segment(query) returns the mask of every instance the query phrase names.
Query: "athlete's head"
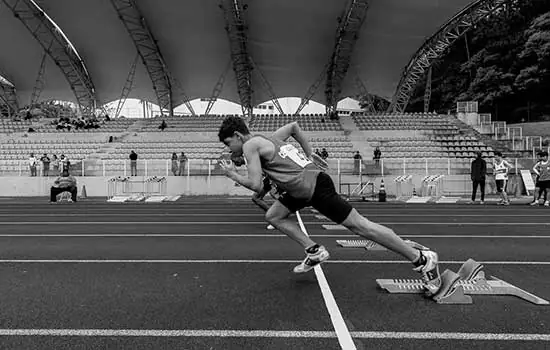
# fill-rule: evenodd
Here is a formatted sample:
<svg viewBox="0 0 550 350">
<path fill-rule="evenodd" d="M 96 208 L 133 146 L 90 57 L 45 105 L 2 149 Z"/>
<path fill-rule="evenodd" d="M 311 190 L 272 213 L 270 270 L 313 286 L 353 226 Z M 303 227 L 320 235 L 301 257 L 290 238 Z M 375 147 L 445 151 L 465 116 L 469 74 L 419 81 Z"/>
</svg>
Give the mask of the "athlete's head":
<svg viewBox="0 0 550 350">
<path fill-rule="evenodd" d="M 502 159 L 502 153 L 497 151 L 497 152 L 494 153 L 494 158 L 495 156 L 496 161 L 501 161 Z"/>
<path fill-rule="evenodd" d="M 539 156 L 542 161 L 546 162 L 548 159 L 548 152 L 544 151 L 543 151 L 539 153 Z"/>
<path fill-rule="evenodd" d="M 249 130 L 244 120 L 237 116 L 230 116 L 225 118 L 220 127 L 218 135 L 220 141 L 230 148 L 231 152 L 237 155 L 241 155 L 243 145 L 250 136 Z"/>
</svg>

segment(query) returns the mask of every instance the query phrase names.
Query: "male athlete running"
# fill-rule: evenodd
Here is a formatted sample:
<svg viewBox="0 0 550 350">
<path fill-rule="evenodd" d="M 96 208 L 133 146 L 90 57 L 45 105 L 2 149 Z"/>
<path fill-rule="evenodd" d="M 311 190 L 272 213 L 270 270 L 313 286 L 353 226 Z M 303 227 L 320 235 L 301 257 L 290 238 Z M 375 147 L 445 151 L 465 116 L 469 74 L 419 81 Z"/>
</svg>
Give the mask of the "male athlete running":
<svg viewBox="0 0 550 350">
<path fill-rule="evenodd" d="M 275 131 L 271 137 L 250 134 L 243 118 L 230 116 L 223 121 L 218 134 L 220 140 L 237 155 L 243 153 L 248 167 L 248 176 L 242 176 L 234 170 L 232 162 L 221 161 L 221 167 L 229 178 L 257 193 L 262 192 L 262 173 L 264 173 L 284 192 L 266 213 L 266 220 L 276 228 L 301 245 L 305 250 L 307 256 L 302 263 L 294 268 L 294 273 L 303 273 L 309 271 L 316 265 L 323 262 L 329 258 L 329 254 L 325 247 L 316 243 L 300 229 L 294 220 L 289 219 L 290 214 L 310 205 L 336 223 L 344 226 L 354 233 L 373 241 L 403 256 L 413 263 L 415 271 L 420 272 L 429 296 L 435 294 L 441 289 L 441 279 L 438 266 L 438 256 L 434 251 L 414 249 L 390 229 L 370 221 L 358 213 L 347 201 L 343 200 L 336 191 L 331 177 L 317 167 L 310 159 L 312 150 L 298 124 L 294 122 L 286 125 Z M 300 145 L 305 155 L 291 144 L 284 142 L 292 136 Z"/>
</svg>

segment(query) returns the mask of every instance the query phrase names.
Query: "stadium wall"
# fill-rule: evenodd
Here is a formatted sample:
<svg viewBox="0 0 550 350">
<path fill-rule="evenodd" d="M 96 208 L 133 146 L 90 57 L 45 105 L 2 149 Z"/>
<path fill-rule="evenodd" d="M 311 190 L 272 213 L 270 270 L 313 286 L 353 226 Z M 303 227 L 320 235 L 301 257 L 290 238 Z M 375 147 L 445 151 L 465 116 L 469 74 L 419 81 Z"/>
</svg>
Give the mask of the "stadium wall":
<svg viewBox="0 0 550 350">
<path fill-rule="evenodd" d="M 167 176 L 167 195 L 172 196 L 180 195 L 189 196 L 219 195 L 238 196 L 249 196 L 252 192 L 241 186 L 235 186 L 234 182 L 222 176 L 195 176 L 183 177 Z M 0 184 L 0 196 L 7 197 L 47 197 L 54 180 L 53 178 L 35 177 L 2 177 Z M 469 196 L 471 192 L 471 181 L 469 175 L 453 175 L 443 177 L 443 195 L 450 196 Z M 77 177 L 79 197 L 85 185 L 87 197 L 108 197 L 108 188 L 107 181 L 113 177 Z M 395 196 L 396 190 L 395 176 L 375 177 L 376 195 L 383 178 L 385 185 L 386 191 L 389 196 Z M 508 194 L 520 196 L 525 190 L 520 176 L 512 175 L 508 186 Z M 422 181 L 425 176 L 417 175 L 411 179 L 418 195 L 421 195 Z M 496 194 L 496 188 L 494 181 L 491 177 L 487 182 L 486 194 Z M 338 176 L 333 175 L 333 179 L 338 191 Z M 144 180 L 146 177 L 134 177 L 131 179 Z M 344 188 L 342 189 L 344 193 L 348 190 Z"/>
</svg>

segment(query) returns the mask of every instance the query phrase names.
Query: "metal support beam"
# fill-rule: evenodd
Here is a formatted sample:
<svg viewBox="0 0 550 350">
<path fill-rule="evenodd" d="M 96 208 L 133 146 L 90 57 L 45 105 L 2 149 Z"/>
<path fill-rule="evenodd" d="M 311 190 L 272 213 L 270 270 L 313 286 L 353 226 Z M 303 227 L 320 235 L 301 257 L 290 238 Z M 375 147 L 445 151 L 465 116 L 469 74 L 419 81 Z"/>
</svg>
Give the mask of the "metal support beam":
<svg viewBox="0 0 550 350">
<path fill-rule="evenodd" d="M 2 79 L 0 82 L 0 114 L 11 117 L 17 114 L 19 110 L 19 106 L 15 88 L 14 85 Z"/>
<path fill-rule="evenodd" d="M 300 114 L 303 109 L 308 105 L 312 97 L 315 95 L 319 88 L 321 84 L 325 79 L 326 77 L 326 73 L 328 69 L 328 63 L 324 68 L 323 70 L 316 80 L 308 89 L 305 96 L 301 99 L 301 102 L 299 106 L 294 114 L 295 116 Z"/>
<path fill-rule="evenodd" d="M 114 117 L 116 118 L 119 117 L 121 111 L 131 91 L 132 91 L 135 75 L 137 64 L 139 60 L 139 54 L 136 54 L 136 56 L 131 67 L 125 83 L 120 97 L 117 106 Z"/>
<path fill-rule="evenodd" d="M 36 2 L 29 0 L 2 0 L 5 5 L 9 8 L 17 19 L 21 21 L 62 72 L 66 78 L 76 98 L 81 114 L 94 114 L 97 105 L 96 92 L 91 78 L 87 70 L 83 61 L 67 38 L 58 27 L 43 10 L 36 5 Z"/>
<path fill-rule="evenodd" d="M 424 99 L 424 112 L 427 113 L 429 112 L 430 103 L 432 90 L 432 72 L 433 70 L 431 66 L 428 71 L 428 73 L 426 83 Z"/>
<path fill-rule="evenodd" d="M 46 64 L 47 54 L 48 53 L 44 52 L 35 84 L 31 98 L 30 105 L 31 107 L 37 103 L 44 88 L 45 84 L 45 70 Z"/>
<path fill-rule="evenodd" d="M 420 48 L 416 51 L 403 71 L 402 76 L 388 110 L 392 112 L 404 112 L 408 104 L 410 98 L 417 84 L 422 78 L 433 62 L 443 56 L 451 45 L 459 39 L 481 20 L 503 8 L 514 0 L 477 0 L 465 8 L 452 18 L 445 24 L 432 36 L 426 40 Z"/>
<path fill-rule="evenodd" d="M 278 98 L 273 89 L 271 85 L 267 79 L 259 68 L 255 63 L 251 57 L 250 60 L 253 70 L 258 73 L 260 80 L 264 86 L 268 93 L 272 102 L 280 114 L 280 115 L 284 115 L 285 114 L 278 100 Z"/>
<path fill-rule="evenodd" d="M 205 113 L 205 115 L 209 115 L 214 105 L 222 91 L 224 86 L 227 74 L 231 67 L 231 59 L 226 66 L 220 77 L 215 85 L 210 98 L 209 98 L 207 107 Z"/>
<path fill-rule="evenodd" d="M 374 104 L 374 99 L 370 93 L 368 91 L 362 80 L 360 79 L 359 75 L 355 75 L 355 83 L 357 88 L 360 95 L 360 96 L 364 96 L 367 100 L 366 111 L 372 113 L 373 113 L 377 112 L 376 108 Z"/>
<path fill-rule="evenodd" d="M 349 0 L 349 1 L 343 16 L 339 20 L 339 24 L 337 29 L 335 45 L 327 72 L 325 93 L 326 99 L 327 115 L 331 116 L 333 112 L 336 112 L 337 105 L 345 78 L 348 71 L 353 52 L 362 26 L 366 17 L 368 9 L 368 0 Z"/>
<path fill-rule="evenodd" d="M 157 42 L 150 29 L 143 14 L 138 7 L 135 0 L 110 0 L 119 17 L 132 39 L 152 82 L 159 106 L 162 114 L 167 110 L 170 116 L 173 116 L 173 111 L 174 107 L 172 81 L 170 73 Z M 184 103 L 190 103 L 187 99 Z"/>
<path fill-rule="evenodd" d="M 243 113 L 247 117 L 251 117 L 253 109 L 252 94 L 253 96 L 251 73 L 252 69 L 248 46 L 248 34 L 247 36 L 248 27 L 245 17 L 245 13 L 248 5 L 243 5 L 243 0 L 220 0 L 220 8 L 224 11 L 225 27 L 230 44 L 230 53 L 236 78 L 239 97 Z"/>
</svg>

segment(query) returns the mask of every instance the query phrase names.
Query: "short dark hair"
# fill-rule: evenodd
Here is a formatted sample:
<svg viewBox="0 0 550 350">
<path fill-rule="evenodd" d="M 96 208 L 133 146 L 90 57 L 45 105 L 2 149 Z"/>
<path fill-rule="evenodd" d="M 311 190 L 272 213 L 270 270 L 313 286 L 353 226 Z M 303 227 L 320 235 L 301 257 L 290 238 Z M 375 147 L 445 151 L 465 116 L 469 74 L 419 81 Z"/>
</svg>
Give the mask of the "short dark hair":
<svg viewBox="0 0 550 350">
<path fill-rule="evenodd" d="M 235 116 L 229 116 L 223 120 L 222 124 L 220 127 L 218 135 L 221 142 L 223 142 L 225 139 L 233 136 L 235 132 L 239 132 L 245 135 L 250 134 L 249 130 L 245 122 L 241 117 Z"/>
<path fill-rule="evenodd" d="M 548 152 L 546 151 L 541 151 L 540 153 L 539 151 L 539 155 L 540 157 L 544 157 L 548 156 Z"/>
</svg>

